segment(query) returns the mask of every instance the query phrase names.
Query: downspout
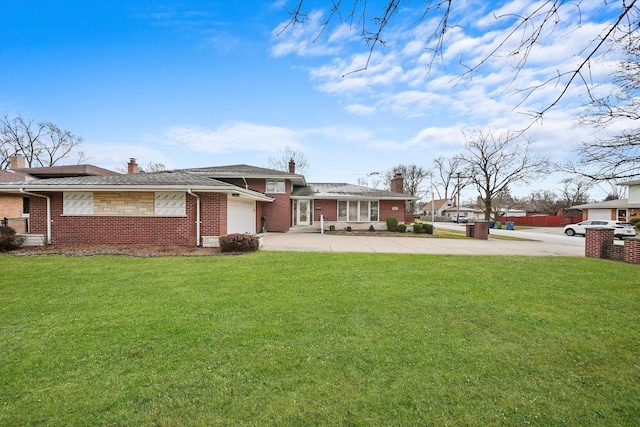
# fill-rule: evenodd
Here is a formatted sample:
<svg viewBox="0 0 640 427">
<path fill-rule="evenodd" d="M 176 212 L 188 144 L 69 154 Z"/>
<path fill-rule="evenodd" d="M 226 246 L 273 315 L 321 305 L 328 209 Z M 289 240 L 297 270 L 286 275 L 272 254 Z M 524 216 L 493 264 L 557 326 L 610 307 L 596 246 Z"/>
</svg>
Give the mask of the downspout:
<svg viewBox="0 0 640 427">
<path fill-rule="evenodd" d="M 248 184 L 246 180 L 244 175 L 243 174 L 242 178 L 245 184 L 245 189 L 249 189 Z"/>
<path fill-rule="evenodd" d="M 198 247 L 200 246 L 201 232 L 201 228 L 200 230 L 201 225 L 200 214 L 201 209 L 200 200 L 200 196 L 196 195 L 197 194 L 192 193 L 191 188 L 186 191 L 192 196 L 196 198 L 196 246 Z"/>
<path fill-rule="evenodd" d="M 47 244 L 52 244 L 51 219 L 51 201 L 49 196 L 33 193 L 26 191 L 22 188 L 20 188 L 20 192 L 27 195 L 45 198 L 48 201 L 46 202 L 47 208 Z"/>
</svg>

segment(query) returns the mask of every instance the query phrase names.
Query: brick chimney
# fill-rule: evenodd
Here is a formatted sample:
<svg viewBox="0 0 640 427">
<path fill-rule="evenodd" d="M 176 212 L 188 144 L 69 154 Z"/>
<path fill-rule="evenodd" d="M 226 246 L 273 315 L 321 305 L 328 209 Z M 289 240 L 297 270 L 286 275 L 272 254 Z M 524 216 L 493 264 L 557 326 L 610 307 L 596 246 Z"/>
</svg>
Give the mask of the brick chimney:
<svg viewBox="0 0 640 427">
<path fill-rule="evenodd" d="M 15 155 L 10 157 L 10 169 L 13 170 L 20 169 L 24 169 L 25 167 L 25 159 L 23 156 Z"/>
<path fill-rule="evenodd" d="M 404 194 L 404 192 L 403 177 L 401 173 L 396 173 L 394 178 L 391 181 L 391 191 L 397 193 Z"/>
<path fill-rule="evenodd" d="M 288 165 L 289 169 L 289 173 L 295 174 L 295 161 L 292 159 L 291 158 Z"/>
<path fill-rule="evenodd" d="M 134 174 L 139 172 L 138 163 L 137 165 L 136 160 L 135 158 L 131 158 L 129 159 L 128 168 L 128 174 Z"/>
</svg>

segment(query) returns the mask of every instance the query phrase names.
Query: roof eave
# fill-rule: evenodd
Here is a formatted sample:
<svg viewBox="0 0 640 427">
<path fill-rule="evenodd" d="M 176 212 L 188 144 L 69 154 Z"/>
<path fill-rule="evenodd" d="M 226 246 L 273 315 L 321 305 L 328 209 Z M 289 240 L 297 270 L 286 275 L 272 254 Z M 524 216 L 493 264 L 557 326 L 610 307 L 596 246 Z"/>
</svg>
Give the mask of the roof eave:
<svg viewBox="0 0 640 427">
<path fill-rule="evenodd" d="M 82 191 L 105 192 L 111 191 L 118 192 L 126 191 L 131 192 L 146 192 L 189 191 L 201 193 L 222 193 L 229 194 L 238 193 L 257 201 L 273 202 L 275 199 L 255 191 L 233 186 L 219 186 L 183 185 L 54 185 L 19 185 L 13 184 L 0 186 L 0 192 L 20 193 L 22 190 L 30 192 L 49 192 Z"/>
</svg>

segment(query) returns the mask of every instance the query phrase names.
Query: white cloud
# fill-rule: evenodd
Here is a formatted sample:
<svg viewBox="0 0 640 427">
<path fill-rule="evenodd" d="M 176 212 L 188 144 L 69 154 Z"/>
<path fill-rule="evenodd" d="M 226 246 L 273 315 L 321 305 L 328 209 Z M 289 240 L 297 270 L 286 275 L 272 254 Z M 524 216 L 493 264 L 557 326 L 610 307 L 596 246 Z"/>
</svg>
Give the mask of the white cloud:
<svg viewBox="0 0 640 427">
<path fill-rule="evenodd" d="M 350 104 L 345 107 L 345 110 L 349 113 L 356 115 L 364 116 L 371 115 L 377 112 L 376 108 L 372 106 L 360 104 Z"/>
<path fill-rule="evenodd" d="M 223 153 L 233 151 L 253 151 L 272 152 L 288 146 L 296 149 L 302 146 L 295 131 L 283 127 L 258 125 L 247 123 L 235 123 L 218 127 L 217 129 L 209 129 L 197 126 L 175 126 L 167 128 L 164 134 L 165 140 L 169 143 L 186 146 L 195 151 L 213 153 Z"/>
</svg>

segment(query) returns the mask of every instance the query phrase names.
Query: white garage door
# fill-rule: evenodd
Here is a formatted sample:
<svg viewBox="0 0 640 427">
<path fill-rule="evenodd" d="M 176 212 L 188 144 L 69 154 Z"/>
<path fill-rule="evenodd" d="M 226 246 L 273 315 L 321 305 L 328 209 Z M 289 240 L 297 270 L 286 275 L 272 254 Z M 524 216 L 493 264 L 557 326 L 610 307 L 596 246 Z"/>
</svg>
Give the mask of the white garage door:
<svg viewBox="0 0 640 427">
<path fill-rule="evenodd" d="M 227 226 L 227 234 L 238 233 L 245 234 L 246 233 L 255 234 L 256 230 L 256 220 L 255 201 L 249 200 L 245 200 L 229 195 L 228 198 L 228 208 L 227 217 L 228 221 Z"/>
<path fill-rule="evenodd" d="M 588 219 L 591 220 L 611 220 L 611 210 L 609 209 L 589 209 L 588 214 Z"/>
</svg>

